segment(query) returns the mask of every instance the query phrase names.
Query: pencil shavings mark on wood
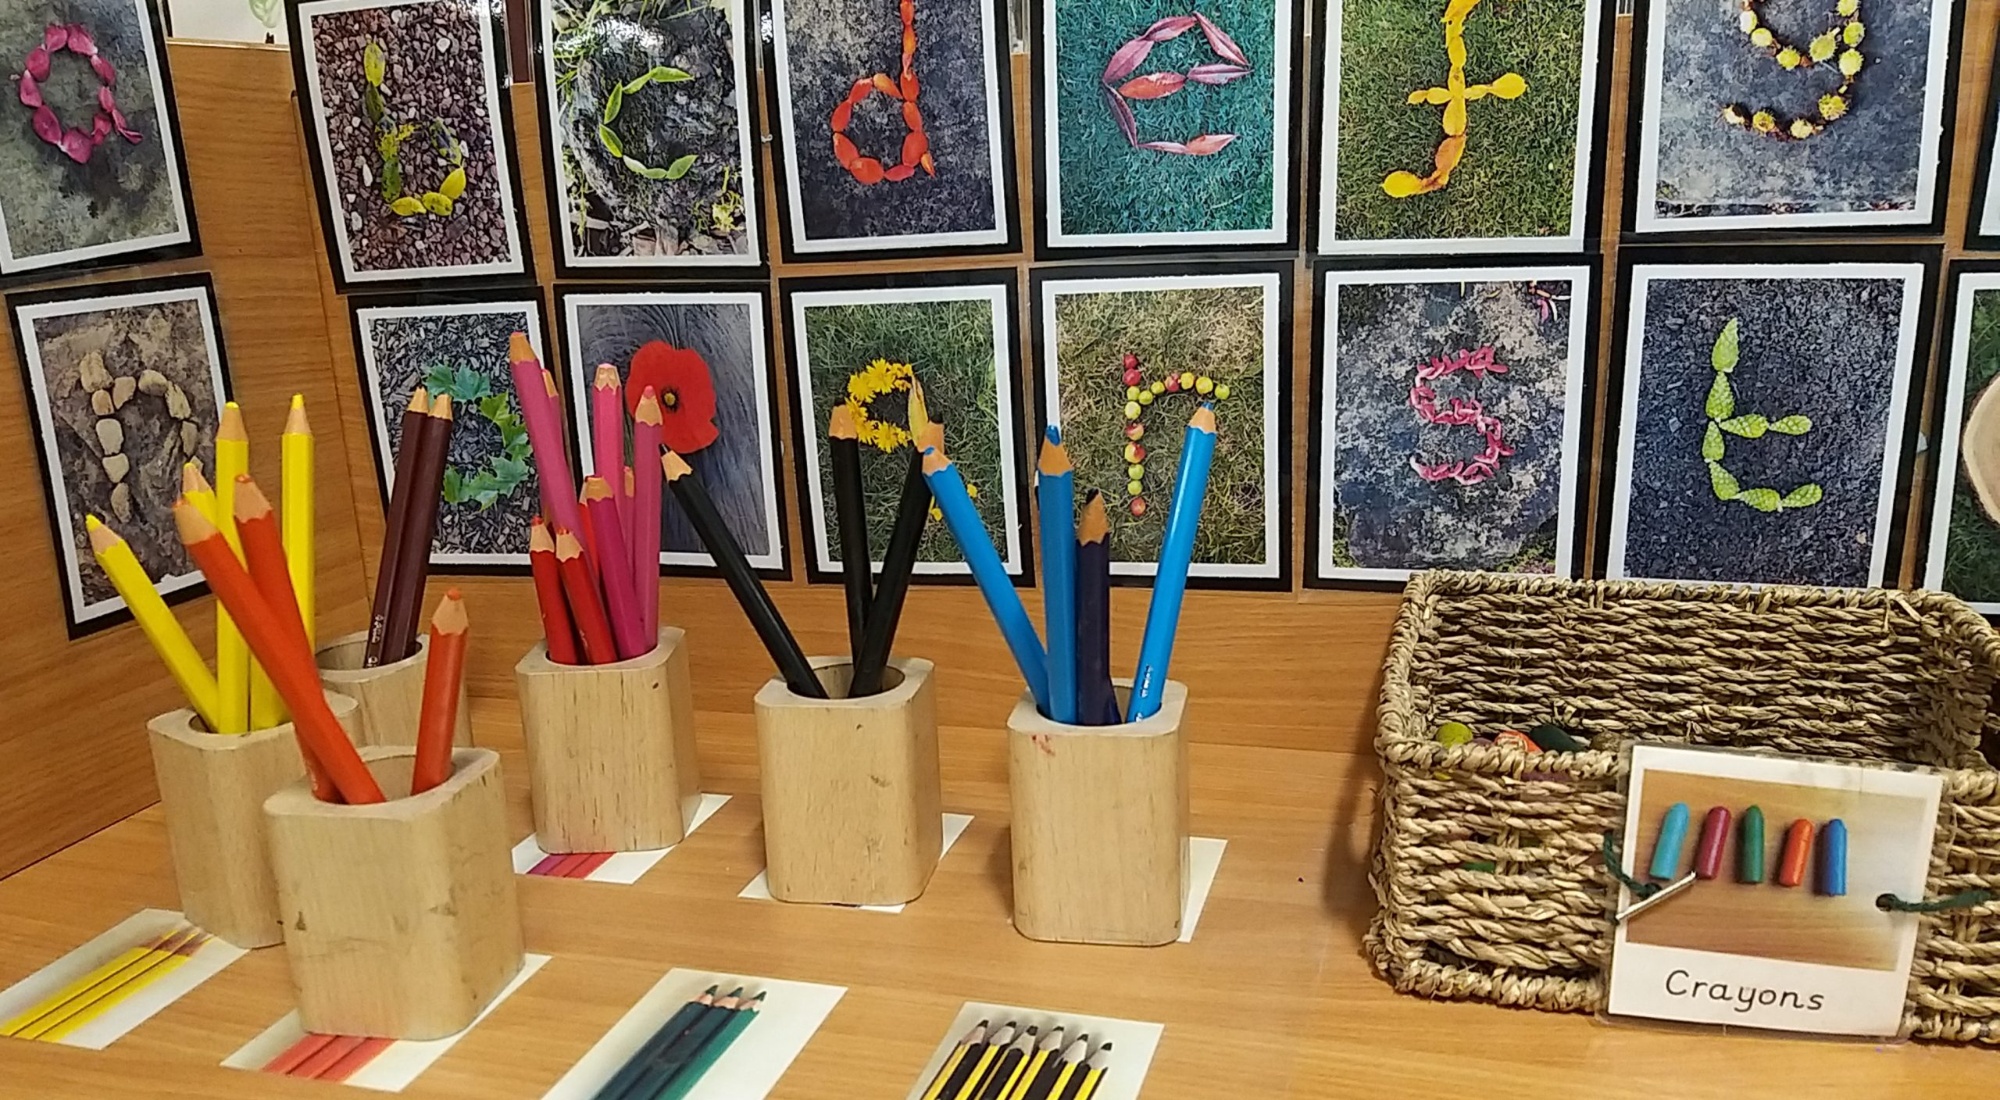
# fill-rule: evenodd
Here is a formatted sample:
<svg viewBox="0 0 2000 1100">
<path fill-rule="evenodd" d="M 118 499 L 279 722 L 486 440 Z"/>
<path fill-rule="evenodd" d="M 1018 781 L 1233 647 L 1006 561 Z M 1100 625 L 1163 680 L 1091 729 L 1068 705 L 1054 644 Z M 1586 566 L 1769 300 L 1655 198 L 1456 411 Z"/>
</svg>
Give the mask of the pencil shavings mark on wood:
<svg viewBox="0 0 2000 1100">
<path fill-rule="evenodd" d="M 1515 72 L 1507 72 L 1487 84 L 1467 85 L 1465 73 L 1467 50 L 1463 33 L 1466 19 L 1482 0 L 1449 0 L 1442 20 L 1449 70 L 1446 85 L 1420 89 L 1409 93 L 1406 103 L 1443 107 L 1442 126 L 1445 136 L 1435 152 L 1433 172 L 1421 178 L 1407 171 L 1392 172 L 1382 183 L 1383 190 L 1393 198 L 1406 198 L 1443 189 L 1463 158 L 1467 143 L 1468 103 L 1490 96 L 1510 101 L 1524 95 L 1528 88 L 1525 79 Z"/>
<path fill-rule="evenodd" d="M 1437 408 L 1437 395 L 1431 383 L 1462 370 L 1482 381 L 1488 374 L 1506 374 L 1509 368 L 1496 360 L 1493 346 L 1486 345 L 1474 350 L 1462 350 L 1451 356 L 1432 357 L 1428 364 L 1419 367 L 1407 401 L 1425 423 L 1457 427 L 1469 427 L 1482 436 L 1486 444 L 1481 454 L 1469 460 L 1427 463 L 1414 455 L 1408 460 L 1413 471 L 1426 482 L 1450 480 L 1466 486 L 1478 484 L 1496 475 L 1504 459 L 1513 455 L 1516 450 L 1505 442 L 1503 421 L 1487 413 L 1479 399 L 1452 397 L 1444 409 Z"/>
<path fill-rule="evenodd" d="M 1137 119 L 1129 101 L 1157 100 L 1180 92 L 1190 83 L 1221 86 L 1252 74 L 1249 59 L 1235 41 L 1204 14 L 1164 17 L 1114 52 L 1101 77 L 1101 91 L 1124 136 L 1133 147 L 1166 154 L 1200 156 L 1217 154 L 1236 140 L 1233 133 L 1197 135 L 1184 142 L 1139 139 Z M 1201 29 L 1211 50 L 1221 61 L 1198 64 L 1184 73 L 1156 72 L 1133 76 L 1154 46 L 1176 38 L 1197 26 Z"/>
<path fill-rule="evenodd" d="M 32 111 L 31 128 L 38 138 L 56 147 L 77 164 L 88 163 L 95 150 L 114 130 L 129 143 L 138 144 L 143 136 L 129 127 L 115 100 L 116 73 L 112 65 L 98 51 L 93 35 L 83 24 L 47 24 L 42 42 L 26 54 L 23 71 L 16 76 L 19 102 Z M 98 83 L 95 113 L 89 130 L 64 126 L 53 108 L 44 103 L 41 84 L 50 77 L 55 54 L 66 51 L 88 61 Z"/>
<path fill-rule="evenodd" d="M 834 154 L 841 167 L 863 185 L 908 180 L 920 169 L 934 178 L 937 174 L 918 100 L 919 85 L 913 66 L 917 46 L 913 0 L 899 0 L 902 28 L 900 78 L 895 80 L 880 72 L 856 81 L 845 98 L 832 110 L 830 118 Z M 896 165 L 885 169 L 880 159 L 863 155 L 847 134 L 855 108 L 878 92 L 901 104 L 901 115 L 907 130 Z"/>
</svg>

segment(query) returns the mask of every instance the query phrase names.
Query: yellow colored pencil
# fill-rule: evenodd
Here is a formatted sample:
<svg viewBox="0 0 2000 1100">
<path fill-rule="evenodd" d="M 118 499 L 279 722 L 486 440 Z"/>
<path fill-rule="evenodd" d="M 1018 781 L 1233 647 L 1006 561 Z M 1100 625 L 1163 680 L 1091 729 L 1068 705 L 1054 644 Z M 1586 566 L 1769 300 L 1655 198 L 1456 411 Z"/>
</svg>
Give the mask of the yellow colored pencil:
<svg viewBox="0 0 2000 1100">
<path fill-rule="evenodd" d="M 1076 1100 L 1090 1100 L 1097 1090 L 1098 1085 L 1105 1071 L 1101 1066 L 1089 1071 L 1076 1095 Z"/>
<path fill-rule="evenodd" d="M 989 1021 L 981 1020 L 957 1043 L 945 1062 L 933 1077 L 921 1100 L 939 1100 L 944 1088 L 970 1049 L 984 1041 Z"/>
<path fill-rule="evenodd" d="M 127 952 L 116 960 L 36 1006 L 24 1020 L 18 1016 L 5 1033 L 15 1038 L 52 1041 L 71 1033 L 123 998 L 109 995 L 132 986 L 133 982 L 175 956 L 176 952 L 197 940 L 206 941 L 206 934 L 191 926 L 185 926 L 144 946 Z M 85 1019 L 71 1023 L 78 1015 L 96 1007 Z"/>
<path fill-rule="evenodd" d="M 1050 1057 L 1055 1056 L 1059 1057 L 1064 1045 L 1062 1039 L 1064 1031 L 1063 1027 L 1056 1027 L 1037 1047 L 1032 1056 L 1021 1068 L 1013 1083 L 1000 1094 L 1001 1100 L 1023 1100 Z"/>
<path fill-rule="evenodd" d="M 282 475 L 280 508 L 282 539 L 286 554 L 288 569 L 309 647 L 314 644 L 314 579 L 316 568 L 314 524 L 315 475 L 314 470 L 314 438 L 307 418 L 303 396 L 295 393 L 281 438 Z"/>
<path fill-rule="evenodd" d="M 183 465 L 181 484 L 182 496 L 213 523 L 215 516 L 215 493 L 196 462 L 188 462 Z"/>
<path fill-rule="evenodd" d="M 46 1014 L 104 979 L 146 956 L 174 937 L 174 931 L 161 935 L 146 943 L 131 948 L 42 1000 L 24 1012 L 0 1024 L 0 1037 L 14 1037 L 19 1030 L 32 1024 Z"/>
<path fill-rule="evenodd" d="M 217 733 L 242 734 L 250 729 L 250 653 L 240 632 L 218 600 L 216 610 L 216 660 L 219 696 Z M 215 504 L 218 523 L 230 548 L 242 557 L 235 525 L 225 519 L 233 515 L 235 477 L 248 472 L 248 437 L 237 402 L 225 404 L 215 441 Z"/>
<path fill-rule="evenodd" d="M 154 952 L 158 959 L 153 964 L 135 973 L 126 981 L 114 988 L 106 991 L 95 1000 L 76 1009 L 73 1014 L 34 1038 L 44 1042 L 58 1042 L 111 1011 L 142 989 L 164 978 L 188 962 L 199 945 L 190 943 L 184 950 L 168 953 Z"/>
<path fill-rule="evenodd" d="M 86 526 L 93 553 L 114 587 L 180 687 L 189 704 L 211 729 L 215 728 L 218 686 L 216 679 L 168 607 L 127 542 L 93 515 L 86 516 Z"/>
<path fill-rule="evenodd" d="M 951 1100 L 970 1100 L 979 1086 L 983 1083 L 992 1064 L 1014 1037 L 1016 1024 L 1003 1024 L 999 1032 L 990 1039 L 987 1047 L 975 1064 L 974 1069 Z"/>
</svg>

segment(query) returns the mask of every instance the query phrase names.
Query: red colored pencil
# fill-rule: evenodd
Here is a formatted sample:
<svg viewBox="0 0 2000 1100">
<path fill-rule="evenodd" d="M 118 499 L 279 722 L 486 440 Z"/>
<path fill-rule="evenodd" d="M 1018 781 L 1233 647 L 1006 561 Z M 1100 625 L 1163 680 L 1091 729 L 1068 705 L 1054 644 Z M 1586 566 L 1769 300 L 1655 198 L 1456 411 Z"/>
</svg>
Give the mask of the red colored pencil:
<svg viewBox="0 0 2000 1100">
<path fill-rule="evenodd" d="M 555 554 L 561 579 L 580 638 L 585 659 L 588 664 L 614 663 L 618 658 L 603 604 L 589 574 L 578 539 L 566 529 L 557 528 L 555 535 Z"/>
<path fill-rule="evenodd" d="M 432 621 L 410 794 L 420 794 L 444 782 L 452 772 L 451 760 L 469 623 L 459 591 L 453 588 L 441 599 Z"/>
<path fill-rule="evenodd" d="M 255 586 L 271 608 L 281 628 L 292 637 L 296 645 L 310 651 L 291 579 L 279 524 L 268 499 L 249 475 L 239 475 L 236 479 L 233 509 L 246 567 Z M 312 752 L 301 742 L 301 755 L 316 796 L 323 801 L 340 802 L 338 791 Z"/>
<path fill-rule="evenodd" d="M 663 471 L 660 463 L 663 419 L 655 390 L 649 386 L 643 390 L 633 417 L 634 449 L 634 483 L 631 532 L 633 546 L 632 563 L 644 632 L 649 639 L 658 639 L 660 569 L 659 564 L 662 524 Z"/>
<path fill-rule="evenodd" d="M 555 542 L 542 517 L 538 516 L 531 521 L 530 542 L 530 564 L 550 660 L 558 664 L 575 665 L 583 663 L 564 593 L 555 555 Z"/>
<path fill-rule="evenodd" d="M 631 659 L 651 650 L 654 644 L 645 638 L 637 598 L 633 591 L 633 577 L 616 497 L 606 480 L 594 475 L 586 479 L 582 495 L 583 506 L 597 540 L 598 562 L 605 606 L 619 659 Z"/>
<path fill-rule="evenodd" d="M 276 617 L 218 529 L 198 508 L 183 499 L 173 506 L 179 536 L 215 594 L 241 630 L 290 711 L 302 748 L 312 753 L 327 770 L 344 801 L 355 805 L 384 802 L 381 790 L 326 703 L 311 653 L 278 626 Z"/>
</svg>

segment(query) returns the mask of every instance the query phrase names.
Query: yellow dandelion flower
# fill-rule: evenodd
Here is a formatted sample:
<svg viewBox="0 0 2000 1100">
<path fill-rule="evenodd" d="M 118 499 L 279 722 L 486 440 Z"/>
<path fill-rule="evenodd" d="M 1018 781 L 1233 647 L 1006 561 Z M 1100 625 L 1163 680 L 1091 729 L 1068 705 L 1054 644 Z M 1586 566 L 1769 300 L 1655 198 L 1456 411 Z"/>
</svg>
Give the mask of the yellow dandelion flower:
<svg viewBox="0 0 2000 1100">
<path fill-rule="evenodd" d="M 1751 34 L 1759 27 L 1759 20 L 1757 14 L 1750 10 L 1744 10 L 1739 13 L 1739 27 L 1744 34 Z"/>
<path fill-rule="evenodd" d="M 1850 47 L 1858 47 L 1865 35 L 1865 28 L 1863 24 L 1857 21 L 1848 24 L 1845 28 L 1842 35 L 1845 44 Z"/>
<path fill-rule="evenodd" d="M 1758 27 L 1751 34 L 1751 39 L 1754 45 L 1760 48 L 1770 48 L 1775 42 L 1775 35 L 1767 27 Z"/>
<path fill-rule="evenodd" d="M 1775 59 L 1781 67 L 1788 70 L 1795 69 L 1803 61 L 1797 49 L 1786 47 L 1778 52 Z"/>
<path fill-rule="evenodd" d="M 1771 133 L 1777 131 L 1777 124 L 1774 115 L 1768 111 L 1758 111 L 1752 117 L 1752 125 L 1758 132 Z"/>
<path fill-rule="evenodd" d="M 1838 14 L 1843 17 L 1850 17 L 1858 13 L 1859 0 L 1839 0 L 1837 7 Z"/>
<path fill-rule="evenodd" d="M 1818 128 L 1806 118 L 1794 119 L 1790 126 L 1791 136 L 1797 139 L 1806 139 L 1818 133 Z"/>
<path fill-rule="evenodd" d="M 1831 59 L 1836 51 L 1837 47 L 1837 37 L 1836 32 L 1830 30 L 1813 39 L 1809 46 L 1809 54 L 1814 62 L 1823 62 Z"/>
<path fill-rule="evenodd" d="M 1830 122 L 1838 119 L 1846 114 L 1849 106 L 1845 98 L 1837 94 L 1828 94 L 1820 98 L 1818 105 L 1820 116 Z"/>
<path fill-rule="evenodd" d="M 1841 53 L 1838 64 L 1840 72 L 1845 76 L 1851 77 L 1856 76 L 1863 66 L 1863 56 L 1856 50 L 1850 49 Z"/>
</svg>

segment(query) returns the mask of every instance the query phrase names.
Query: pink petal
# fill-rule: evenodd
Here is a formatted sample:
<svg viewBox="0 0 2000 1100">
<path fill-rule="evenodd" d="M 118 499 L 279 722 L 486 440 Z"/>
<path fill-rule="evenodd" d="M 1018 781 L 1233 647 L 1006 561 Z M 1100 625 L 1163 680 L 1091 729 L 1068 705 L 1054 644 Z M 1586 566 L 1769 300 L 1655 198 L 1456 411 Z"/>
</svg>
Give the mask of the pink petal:
<svg viewBox="0 0 2000 1100">
<path fill-rule="evenodd" d="M 1128 103 L 1111 88 L 1103 87 L 1102 93 L 1110 109 L 1129 143 L 1137 145 L 1136 119 Z"/>
<path fill-rule="evenodd" d="M 50 70 L 50 54 L 48 49 L 44 47 L 36 47 L 29 52 L 25 60 L 25 70 L 38 81 L 43 81 L 48 78 Z"/>
<path fill-rule="evenodd" d="M 101 55 L 91 55 L 90 63 L 93 70 L 104 85 L 109 86 L 115 85 L 115 71 L 112 65 Z"/>
<path fill-rule="evenodd" d="M 24 72 L 19 79 L 19 99 L 22 104 L 32 107 L 42 107 L 44 103 L 39 86 L 32 75 Z"/>
<path fill-rule="evenodd" d="M 1204 134 L 1191 139 L 1187 144 L 1189 154 L 1199 156 L 1211 155 L 1219 152 L 1236 139 L 1236 134 Z"/>
<path fill-rule="evenodd" d="M 1248 75 L 1251 70 L 1242 66 L 1218 63 L 1205 63 L 1193 67 L 1187 74 L 1188 79 L 1198 83 L 1213 85 L 1223 85 Z"/>
<path fill-rule="evenodd" d="M 70 24 L 67 29 L 68 33 L 68 48 L 79 55 L 92 56 L 96 54 L 97 50 L 95 43 L 88 30 L 82 24 Z"/>
<path fill-rule="evenodd" d="M 99 89 L 97 98 L 99 106 L 106 111 L 112 110 L 115 105 L 112 88 L 101 85 Z"/>
<path fill-rule="evenodd" d="M 127 127 L 122 112 L 114 107 L 111 111 L 113 125 L 117 132 L 129 142 L 135 144 L 142 140 L 141 134 Z"/>
<path fill-rule="evenodd" d="M 1102 81 L 1107 84 L 1112 84 L 1133 73 L 1141 62 L 1147 57 L 1155 43 L 1143 36 L 1127 43 L 1113 53 L 1104 71 Z"/>
<path fill-rule="evenodd" d="M 1161 98 L 1178 92 L 1186 84 L 1186 77 L 1180 73 L 1156 72 L 1134 77 L 1116 88 L 1118 95 L 1130 99 L 1152 99 Z"/>
<path fill-rule="evenodd" d="M 53 110 L 44 105 L 36 109 L 32 118 L 32 127 L 37 136 L 46 142 L 55 145 L 60 145 L 62 134 L 61 125 Z"/>
<path fill-rule="evenodd" d="M 1198 25 L 1196 17 L 1186 16 L 1165 17 L 1152 24 L 1143 36 L 1156 43 L 1173 39 Z"/>
<path fill-rule="evenodd" d="M 1137 144 L 1136 148 L 1170 154 L 1184 154 L 1188 152 L 1187 146 L 1177 142 L 1167 141 L 1151 141 Z"/>
<path fill-rule="evenodd" d="M 65 154 L 78 163 L 86 163 L 94 147 L 89 135 L 79 129 L 70 129 L 62 135 L 60 146 Z"/>
<path fill-rule="evenodd" d="M 92 133 L 93 143 L 100 143 L 112 131 L 112 123 L 109 115 L 101 111 L 95 115 L 93 120 Z"/>
<path fill-rule="evenodd" d="M 1198 14 L 1194 18 L 1198 21 L 1213 51 L 1219 56 L 1238 65 L 1248 66 L 1250 61 L 1235 41 L 1204 15 Z"/>
<path fill-rule="evenodd" d="M 50 24 L 45 27 L 44 38 L 44 49 L 51 52 L 62 49 L 67 45 L 69 37 L 68 31 L 65 26 L 57 24 Z"/>
</svg>

